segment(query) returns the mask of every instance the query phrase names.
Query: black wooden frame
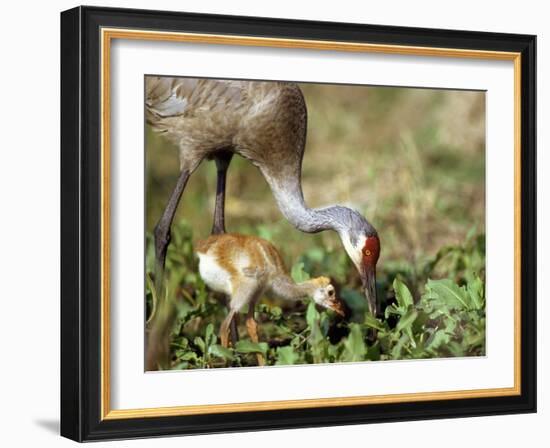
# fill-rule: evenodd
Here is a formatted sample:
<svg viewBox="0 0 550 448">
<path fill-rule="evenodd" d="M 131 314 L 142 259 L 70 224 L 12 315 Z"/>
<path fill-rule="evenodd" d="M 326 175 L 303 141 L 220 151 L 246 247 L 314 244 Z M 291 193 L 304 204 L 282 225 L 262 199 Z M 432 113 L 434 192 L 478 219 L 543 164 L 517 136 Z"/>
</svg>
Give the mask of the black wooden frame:
<svg viewBox="0 0 550 448">
<path fill-rule="evenodd" d="M 524 35 L 289 20 L 89 7 L 79 7 L 61 13 L 61 417 L 61 435 L 79 441 L 267 429 L 288 428 L 532 412 L 536 411 L 536 100 L 536 36 Z M 284 410 L 115 420 L 101 420 L 100 415 L 100 305 L 100 223 L 100 98 L 100 27 L 155 30 L 372 43 L 517 52 L 521 52 L 521 280 L 521 395 L 499 397 Z"/>
</svg>

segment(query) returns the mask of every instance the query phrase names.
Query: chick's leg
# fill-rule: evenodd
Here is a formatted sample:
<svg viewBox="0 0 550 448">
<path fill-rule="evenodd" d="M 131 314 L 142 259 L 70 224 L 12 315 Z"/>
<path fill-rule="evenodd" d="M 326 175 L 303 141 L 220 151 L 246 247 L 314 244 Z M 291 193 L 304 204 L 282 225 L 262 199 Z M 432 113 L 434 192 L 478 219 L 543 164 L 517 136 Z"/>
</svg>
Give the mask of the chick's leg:
<svg viewBox="0 0 550 448">
<path fill-rule="evenodd" d="M 222 342 L 226 342 L 226 347 L 229 342 L 230 329 L 233 321 L 236 323 L 236 319 L 238 316 L 238 311 L 243 307 L 252 303 L 257 293 L 258 287 L 258 282 L 254 279 L 243 277 L 233 278 L 234 290 L 230 298 L 229 303 L 230 312 L 222 324 L 220 335 Z M 237 341 L 233 341 L 234 345 Z M 232 338 L 233 340 L 233 335 L 231 333 Z"/>
<path fill-rule="evenodd" d="M 220 327 L 220 337 L 221 343 L 223 347 L 229 347 L 229 340 L 230 326 L 238 310 L 231 308 L 227 316 L 222 323 Z"/>
<path fill-rule="evenodd" d="M 258 343 L 259 341 L 257 327 L 257 323 L 254 317 L 255 305 L 255 301 L 249 305 L 249 309 L 247 314 L 246 323 L 247 331 L 253 343 Z M 257 359 L 258 365 L 261 366 L 265 365 L 265 360 L 262 354 L 259 353 L 256 355 Z"/>
</svg>

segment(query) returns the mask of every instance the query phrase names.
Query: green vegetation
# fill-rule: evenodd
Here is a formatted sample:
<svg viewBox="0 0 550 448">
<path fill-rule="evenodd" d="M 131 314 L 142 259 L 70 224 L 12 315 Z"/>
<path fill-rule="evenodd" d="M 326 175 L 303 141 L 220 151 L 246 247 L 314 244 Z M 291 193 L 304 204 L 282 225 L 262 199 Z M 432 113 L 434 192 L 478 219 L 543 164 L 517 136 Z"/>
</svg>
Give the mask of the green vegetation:
<svg viewBox="0 0 550 448">
<path fill-rule="evenodd" d="M 471 232 L 463 245 L 445 247 L 415 271 L 399 269 L 391 271 L 383 270 L 380 276 L 379 291 L 384 311 L 384 319 L 376 318 L 368 313 L 364 297 L 355 289 L 348 286 L 356 283 L 355 273 L 346 258 L 323 253 L 323 248 L 312 248 L 292 266 L 291 274 L 298 281 L 326 272 L 329 268 L 344 275 L 344 283 L 335 282 L 341 297 L 351 311 L 345 320 L 330 311 L 318 309 L 313 302 L 297 304 L 280 303 L 264 300 L 256 307 L 261 343 L 255 344 L 248 339 L 244 325 L 239 328 L 241 339 L 234 348 L 224 348 L 219 343 L 218 330 L 226 312 L 223 298 L 207 290 L 197 273 L 197 261 L 193 254 L 190 227 L 182 220 L 174 229 L 173 238 L 167 261 L 168 296 L 174 301 L 177 312 L 171 335 L 171 369 L 182 369 L 256 365 L 255 353 L 263 353 L 268 365 L 280 365 L 312 363 L 353 362 L 373 360 L 408 359 L 460 356 L 476 356 L 485 354 L 484 237 Z M 152 281 L 147 281 L 147 302 L 150 315 L 154 305 Z M 148 240 L 148 252 L 152 255 L 153 245 L 150 235 Z M 446 272 L 446 278 L 436 278 L 437 272 Z M 409 285 L 423 285 L 412 290 Z"/>
<path fill-rule="evenodd" d="M 338 203 L 353 206 L 366 215 L 379 231 L 382 249 L 377 271 L 378 296 L 385 314 L 380 320 L 368 314 L 357 275 L 335 232 L 304 235 L 284 220 L 263 177 L 250 162 L 235 156 L 228 171 L 226 222 L 228 231 L 254 235 L 271 240 L 282 253 L 295 279 L 321 275 L 329 276 L 351 312 L 345 319 L 307 303 L 291 305 L 263 299 L 256 308 L 261 344 L 251 344 L 241 318 L 239 345 L 228 350 L 219 346 L 218 328 L 226 313 L 224 298 L 208 291 L 199 276 L 192 241 L 206 237 L 211 229 L 217 175 L 213 162 L 202 163 L 188 183 L 179 206 L 167 259 L 167 298 L 177 315 L 164 317 L 171 330 L 170 369 L 256 365 L 255 352 L 265 353 L 267 365 L 484 355 L 485 351 L 485 245 L 485 98 L 482 92 L 302 84 L 308 106 L 308 134 L 302 174 L 304 196 L 309 206 L 314 207 Z M 146 144 L 147 316 L 151 314 L 153 304 L 152 283 L 154 255 L 151 234 L 173 189 L 179 172 L 177 150 L 159 135 L 147 129 Z"/>
</svg>

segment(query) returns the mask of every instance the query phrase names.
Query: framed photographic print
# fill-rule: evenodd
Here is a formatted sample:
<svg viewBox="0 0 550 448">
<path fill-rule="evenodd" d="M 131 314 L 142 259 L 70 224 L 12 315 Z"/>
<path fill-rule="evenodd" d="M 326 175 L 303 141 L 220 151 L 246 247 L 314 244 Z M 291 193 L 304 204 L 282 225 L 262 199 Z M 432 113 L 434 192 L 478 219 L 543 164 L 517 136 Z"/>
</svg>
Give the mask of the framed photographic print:
<svg viewBox="0 0 550 448">
<path fill-rule="evenodd" d="M 85 7 L 61 13 L 62 326 L 61 434 L 78 441 L 533 412 L 536 408 L 535 36 Z"/>
</svg>

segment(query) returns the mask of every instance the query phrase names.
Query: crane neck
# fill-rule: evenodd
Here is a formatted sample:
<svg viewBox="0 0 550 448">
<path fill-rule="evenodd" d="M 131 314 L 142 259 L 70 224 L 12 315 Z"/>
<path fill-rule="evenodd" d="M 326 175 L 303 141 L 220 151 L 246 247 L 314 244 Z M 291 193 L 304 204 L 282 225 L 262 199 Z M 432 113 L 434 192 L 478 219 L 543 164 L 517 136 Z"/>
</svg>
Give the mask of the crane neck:
<svg viewBox="0 0 550 448">
<path fill-rule="evenodd" d="M 270 185 L 279 209 L 288 221 L 299 230 L 306 233 L 315 233 L 327 230 L 333 230 L 338 232 L 342 238 L 342 233 L 346 233 L 348 229 L 346 224 L 350 213 L 354 211 L 345 207 L 337 205 L 320 208 L 309 208 L 306 204 L 303 195 L 300 179 L 285 177 L 287 178 L 281 179 L 265 176 Z"/>
</svg>

